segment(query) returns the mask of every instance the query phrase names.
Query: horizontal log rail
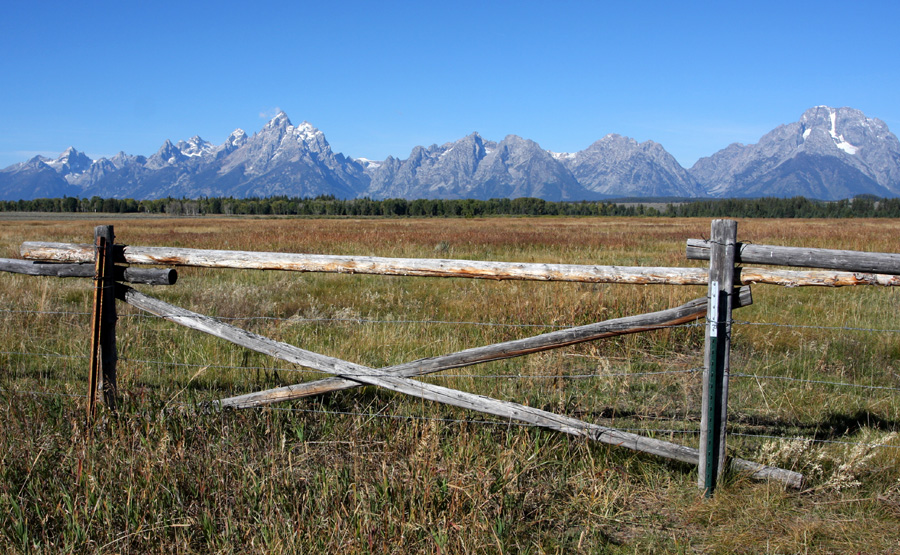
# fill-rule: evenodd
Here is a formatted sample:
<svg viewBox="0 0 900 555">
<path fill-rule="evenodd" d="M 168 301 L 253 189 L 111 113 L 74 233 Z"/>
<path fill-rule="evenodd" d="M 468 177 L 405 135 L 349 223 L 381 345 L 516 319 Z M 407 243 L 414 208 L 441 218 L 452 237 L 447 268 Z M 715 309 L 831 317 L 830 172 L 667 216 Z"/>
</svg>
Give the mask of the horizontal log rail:
<svg viewBox="0 0 900 555">
<path fill-rule="evenodd" d="M 707 314 L 707 298 L 694 300 L 675 308 L 634 316 L 626 317 L 565 329 L 527 338 L 508 341 L 440 356 L 422 359 L 381 369 L 386 373 L 401 377 L 414 377 L 456 368 L 516 357 L 590 341 L 664 328 L 698 320 Z M 214 403 L 220 408 L 249 408 L 357 387 L 359 384 L 353 381 L 339 378 L 328 378 L 227 398 Z M 748 306 L 753 302 L 750 287 L 743 287 L 736 296 L 735 307 Z"/>
<path fill-rule="evenodd" d="M 94 278 L 96 272 L 94 263 L 79 263 L 65 264 L 15 259 L 0 259 L 0 271 L 37 276 Z M 153 285 L 174 285 L 177 280 L 177 271 L 172 269 L 138 268 L 114 266 L 112 280 Z"/>
<path fill-rule="evenodd" d="M 799 247 L 773 246 L 743 243 L 737 243 L 736 263 L 779 265 L 785 266 L 830 269 L 853 272 L 900 275 L 900 254 Z M 710 241 L 698 239 L 687 239 L 687 258 L 695 260 L 710 260 Z"/>
<path fill-rule="evenodd" d="M 529 423 L 565 433 L 693 464 L 699 464 L 699 453 L 697 449 L 589 423 L 573 418 L 510 402 L 417 381 L 380 370 L 315 353 L 281 342 L 270 339 L 147 296 L 126 286 L 119 286 L 116 295 L 128 304 L 189 328 L 222 338 L 241 346 L 289 362 L 332 374 L 362 384 L 379 386 L 397 392 L 462 408 Z M 775 479 L 793 487 L 802 487 L 802 477 L 799 473 L 767 466 L 741 459 L 732 459 L 732 466 L 739 471 L 748 473 L 756 479 Z"/>
<path fill-rule="evenodd" d="M 417 259 L 289 253 L 206 250 L 181 248 L 125 246 L 114 252 L 115 260 L 132 264 L 143 264 L 286 271 L 433 277 L 455 277 L 506 280 L 564 281 L 572 282 L 701 285 L 705 283 L 705 270 L 698 268 L 664 268 L 497 262 L 444 259 Z M 90 245 L 58 243 L 27 242 L 22 244 L 21 251 L 23 258 L 64 262 L 85 262 L 94 260 Z"/>
<path fill-rule="evenodd" d="M 501 280 L 519 280 L 636 284 L 703 285 L 708 284 L 708 270 L 703 268 L 641 267 L 499 262 L 441 259 L 418 259 L 213 250 L 158 247 L 116 246 L 113 260 L 123 263 L 198 267 L 405 276 L 471 278 Z M 742 285 L 771 284 L 790 287 L 811 286 L 833 287 L 867 285 L 900 286 L 900 276 L 845 272 L 797 271 L 742 268 L 734 283 Z M 25 259 L 72 263 L 93 261 L 92 245 L 40 242 L 24 242 L 19 250 Z"/>
</svg>

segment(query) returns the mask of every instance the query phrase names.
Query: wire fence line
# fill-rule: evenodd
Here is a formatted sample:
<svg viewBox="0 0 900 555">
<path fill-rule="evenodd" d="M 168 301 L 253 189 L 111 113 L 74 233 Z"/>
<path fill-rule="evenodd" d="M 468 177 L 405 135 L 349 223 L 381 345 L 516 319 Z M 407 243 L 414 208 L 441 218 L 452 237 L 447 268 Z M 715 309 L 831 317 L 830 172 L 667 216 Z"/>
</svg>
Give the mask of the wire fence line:
<svg viewBox="0 0 900 555">
<path fill-rule="evenodd" d="M 646 372 L 633 372 L 574 374 L 559 373 L 555 374 L 447 374 L 439 372 L 422 375 L 416 377 L 439 378 L 466 378 L 489 379 L 581 379 L 617 377 L 657 376 L 667 374 L 686 374 L 703 372 L 703 367 L 689 369 Z M 336 374 L 315 369 L 274 367 L 244 366 L 214 365 L 191 363 L 178 363 L 163 361 L 119 358 L 120 361 L 149 364 L 191 367 L 204 367 L 222 369 L 281 371 L 303 373 L 311 373 L 332 376 Z M 356 374 L 340 373 L 342 377 L 356 377 Z M 360 374 L 359 377 L 368 376 L 371 374 Z"/>
<path fill-rule="evenodd" d="M 374 413 L 368 412 L 329 410 L 293 407 L 265 407 L 265 410 L 281 412 L 302 413 L 332 416 L 345 416 L 413 421 L 431 421 L 444 423 L 486 425 L 506 427 L 513 426 L 524 428 L 542 428 L 541 426 L 517 420 L 490 420 L 468 419 L 434 417 L 418 415 L 404 415 L 378 412 Z M 0 388 L 0 393 L 19 395 L 66 397 L 70 398 L 87 398 L 88 395 L 49 391 L 20 390 Z M 660 429 L 643 427 L 645 428 L 617 428 L 618 430 L 636 433 L 655 434 L 682 434 L 695 435 L 700 433 L 700 429 Z"/>
<path fill-rule="evenodd" d="M 267 321 L 301 323 L 329 323 L 386 324 L 461 325 L 491 327 L 524 328 L 565 329 L 585 324 L 544 324 L 508 323 L 427 319 L 394 319 L 315 317 L 306 317 L 246 316 L 230 317 L 218 316 L 214 319 L 225 321 Z M 774 327 L 831 331 L 849 331 L 900 334 L 900 329 L 873 328 L 842 326 L 807 325 L 773 322 L 757 322 L 733 319 L 729 323 L 734 326 Z M 0 313 L 89 316 L 91 312 L 0 309 Z M 144 313 L 119 313 L 119 317 L 165 320 L 166 316 Z M 708 321 L 662 326 L 656 329 L 694 328 L 708 325 Z"/>
<path fill-rule="evenodd" d="M 419 377 L 438 378 L 467 378 L 490 379 L 582 379 L 616 377 L 658 376 L 668 374 L 684 374 L 699 373 L 703 371 L 702 367 L 685 369 L 645 372 L 629 372 L 578 374 L 568 374 L 564 373 L 552 374 L 451 374 L 437 373 L 424 375 Z M 121 356 L 117 361 L 126 363 L 195 368 L 207 368 L 241 370 L 255 370 L 320 374 L 332 377 L 333 373 L 307 368 L 298 368 L 230 365 L 191 363 L 183 363 L 171 361 L 126 358 Z M 42 357 L 80 359 L 88 359 L 88 355 L 64 355 L 53 353 L 40 353 L 20 351 L 0 351 L 0 354 Z M 355 374 L 342 373 L 341 376 L 353 378 Z M 369 374 L 359 374 L 364 376 Z"/>
<path fill-rule="evenodd" d="M 542 426 L 522 421 L 512 420 L 490 420 L 460 419 L 424 416 L 418 415 L 404 415 L 378 412 L 372 413 L 315 409 L 308 409 L 293 407 L 268 407 L 264 410 L 288 412 L 360 417 L 405 420 L 430 421 L 458 424 L 473 424 L 499 426 L 511 426 L 542 429 Z M 700 429 L 659 429 L 642 427 L 642 428 L 619 428 L 617 430 L 636 433 L 687 434 L 700 434 Z"/>
<path fill-rule="evenodd" d="M 564 373 L 550 374 L 456 374 L 435 373 L 426 376 L 430 378 L 512 379 L 583 379 L 621 377 L 657 376 L 671 374 L 693 374 L 703 372 L 702 366 L 686 369 L 639 372 L 612 372 L 577 374 L 568 374 Z M 310 368 L 298 368 L 192 363 L 147 359 L 135 359 L 128 357 L 119 357 L 117 361 L 126 363 L 176 367 L 199 368 L 210 368 L 228 370 L 245 370 L 304 373 L 309 374 L 334 375 L 330 373 Z M 741 373 L 730 373 L 732 378 L 744 378 L 777 380 L 842 387 L 892 391 L 900 391 L 898 387 L 870 385 L 809 379 L 775 375 L 764 375 Z M 0 354 L 23 356 L 76 359 L 88 359 L 88 355 L 65 355 L 54 353 L 42 353 L 22 351 L 0 351 Z M 341 374 L 347 377 L 353 377 L 353 374 Z"/>
<path fill-rule="evenodd" d="M 90 312 L 61 311 L 35 310 L 24 310 L 4 309 L 0 309 L 0 313 L 15 314 L 31 314 L 54 315 L 67 315 L 90 316 Z"/>
<path fill-rule="evenodd" d="M 550 324 L 527 324 L 440 320 L 430 319 L 385 320 L 366 318 L 320 318 L 253 316 L 249 317 L 220 317 L 216 319 L 230 321 L 260 321 L 316 323 L 447 325 L 522 328 L 566 329 L 576 325 Z M 694 374 L 702 372 L 703 368 L 648 372 L 614 372 L 571 374 L 450 374 L 438 373 L 426 376 L 430 379 L 580 379 L 653 376 L 672 374 Z M 367 417 L 505 426 L 536 427 L 524 422 L 459 419 L 378 413 L 321 410 L 295 407 L 268 407 L 267 410 L 347 416 Z M 118 361 L 128 364 L 144 364 L 179 367 L 311 373 L 326 375 L 330 374 L 313 369 L 257 366 L 183 363 L 171 361 L 123 358 Z M 900 329 L 893 329 L 838 326 L 805 325 L 785 323 L 731 320 L 733 326 L 748 326 L 874 333 L 900 333 Z M 839 387 L 886 391 L 891 392 L 900 391 L 899 387 L 881 386 L 799 378 L 787 376 L 732 373 L 731 377 L 764 380 L 777 380 Z M 900 446 L 884 444 L 730 432 L 730 436 L 766 440 L 798 441 L 819 444 L 834 444 L 880 448 L 900 449 Z M 8 394 L 76 398 L 86 398 L 86 395 L 52 391 L 21 390 L 0 388 L 0 392 Z M 0 308 L 0 313 L 72 316 L 90 316 L 91 312 L 44 310 L 20 310 Z M 624 431 L 648 434 L 700 434 L 698 429 L 618 428 Z M 73 359 L 88 359 L 88 355 L 66 355 L 58 353 L 41 353 L 25 351 L 0 351 L 4 355 Z M 165 320 L 164 316 L 142 313 L 123 313 L 120 317 Z M 660 327 L 664 328 L 694 328 L 707 326 L 705 321 Z M 629 420 L 626 416 L 619 420 Z"/>
<path fill-rule="evenodd" d="M 764 327 L 774 327 L 834 331 L 853 331 L 877 333 L 900 333 L 900 329 L 871 328 L 840 326 L 826 326 L 808 325 L 766 322 L 756 322 L 732 320 L 732 325 L 740 325 Z"/>
<path fill-rule="evenodd" d="M 744 433 L 730 432 L 729 435 L 756 439 L 763 439 L 814 443 L 833 444 L 853 446 L 861 446 L 875 448 L 879 448 L 900 449 L 900 445 L 892 445 L 884 443 L 853 442 L 837 440 L 831 440 L 811 438 L 799 437 L 775 436 L 762 434 L 748 434 Z"/>
<path fill-rule="evenodd" d="M 632 372 L 567 374 L 563 373 L 551 374 L 455 374 L 434 373 L 430 378 L 512 379 L 586 379 L 610 377 L 626 377 L 655 376 L 669 374 L 677 374 L 698 373 L 703 371 L 702 367 L 688 369 L 647 372 Z M 147 359 L 135 359 L 127 357 L 119 357 L 120 362 L 163 366 L 197 368 L 203 367 L 227 370 L 244 370 L 307 373 L 330 375 L 330 373 L 308 368 L 299 368 L 234 365 L 192 363 Z M 799 378 L 787 376 L 732 373 L 732 377 L 787 381 L 843 387 L 893 391 L 900 391 L 899 387 L 881 386 Z M 71 359 L 88 359 L 89 355 L 67 355 L 55 353 L 20 351 L 0 351 L 0 354 L 19 356 L 28 356 Z"/>
<path fill-rule="evenodd" d="M 842 387 L 847 387 L 869 389 L 895 391 L 900 391 L 900 388 L 887 386 L 878 386 L 861 384 L 857 384 L 841 382 L 834 382 L 823 380 L 815 380 L 785 376 L 762 375 L 739 373 L 731 373 L 730 377 L 742 377 L 758 379 L 763 379 L 780 380 L 804 383 L 818 384 Z"/>
<path fill-rule="evenodd" d="M 24 390 L 0 388 L 0 393 L 14 394 L 25 395 L 46 396 L 72 397 L 75 398 L 85 398 L 88 396 L 84 394 L 74 394 L 56 391 L 46 391 Z"/>
<path fill-rule="evenodd" d="M 83 359 L 88 359 L 89 355 L 66 355 L 55 353 L 41 353 L 21 351 L 0 351 L 0 354 L 22 356 L 33 356 L 51 358 Z"/>
<path fill-rule="evenodd" d="M 370 413 L 314 409 L 308 409 L 293 407 L 267 407 L 267 410 L 330 415 L 368 417 L 404 420 L 435 421 L 446 423 L 469 424 L 478 424 L 498 426 L 514 426 L 528 428 L 541 428 L 534 424 L 519 421 L 505 420 L 481 420 L 461 419 L 380 413 Z M 810 438 L 775 436 L 759 434 L 750 434 L 733 432 L 728 435 L 758 439 L 799 441 L 812 443 L 835 444 L 876 448 L 882 448 L 900 449 L 900 445 L 892 445 L 881 443 L 856 442 Z M 698 429 L 663 429 L 640 427 L 642 428 L 624 428 L 618 427 L 617 430 L 635 433 L 654 434 L 678 434 L 697 435 L 702 432 Z"/>
<path fill-rule="evenodd" d="M 565 329 L 579 326 L 584 324 L 545 324 L 508 323 L 427 319 L 380 319 L 356 317 L 306 317 L 292 316 L 286 317 L 264 316 L 243 316 L 233 317 L 215 316 L 215 320 L 228 321 L 268 321 L 298 323 L 331 323 L 380 324 L 409 324 L 471 326 L 521 328 Z M 0 309 L 0 313 L 91 316 L 91 312 L 23 310 Z M 166 320 L 168 316 L 145 313 L 121 313 L 117 316 L 128 318 Z M 703 324 L 691 323 L 659 327 L 664 328 L 697 327 Z"/>
</svg>

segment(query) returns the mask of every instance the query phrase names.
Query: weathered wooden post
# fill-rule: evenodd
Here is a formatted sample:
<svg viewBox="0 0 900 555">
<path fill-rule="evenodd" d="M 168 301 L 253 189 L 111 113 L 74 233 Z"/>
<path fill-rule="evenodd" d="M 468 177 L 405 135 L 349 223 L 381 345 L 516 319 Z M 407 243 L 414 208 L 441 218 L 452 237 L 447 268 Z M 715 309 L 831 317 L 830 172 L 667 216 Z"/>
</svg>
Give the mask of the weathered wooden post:
<svg viewBox="0 0 900 555">
<path fill-rule="evenodd" d="M 725 459 L 727 411 L 731 328 L 734 286 L 737 222 L 732 220 L 714 220 L 711 225 L 709 284 L 708 323 L 706 330 L 701 427 L 698 486 L 711 496 L 724 467 Z"/>
<path fill-rule="evenodd" d="M 114 410 L 116 406 L 116 363 L 117 359 L 115 329 L 117 318 L 115 303 L 115 285 L 113 267 L 113 253 L 114 233 L 113 226 L 96 226 L 95 231 L 95 276 L 94 302 L 92 318 L 91 359 L 88 402 L 88 421 L 92 420 L 96 406 L 97 389 L 102 390 L 104 401 L 108 407 Z"/>
</svg>

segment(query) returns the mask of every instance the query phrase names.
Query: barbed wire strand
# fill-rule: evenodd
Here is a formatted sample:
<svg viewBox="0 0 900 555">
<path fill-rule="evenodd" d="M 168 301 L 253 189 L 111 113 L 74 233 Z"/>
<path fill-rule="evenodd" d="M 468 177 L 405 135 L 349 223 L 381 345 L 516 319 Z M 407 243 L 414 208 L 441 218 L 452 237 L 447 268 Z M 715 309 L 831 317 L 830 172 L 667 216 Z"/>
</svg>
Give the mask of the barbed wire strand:
<svg viewBox="0 0 900 555">
<path fill-rule="evenodd" d="M 770 379 L 796 382 L 820 384 L 836 386 L 872 389 L 895 391 L 900 391 L 899 387 L 879 386 L 838 382 L 832 382 L 824 380 L 815 380 L 800 378 L 796 378 L 785 376 L 773 376 L 738 373 L 731 373 L 730 377 L 746 377 L 758 379 Z"/>
<path fill-rule="evenodd" d="M 0 354 L 12 355 L 25 356 L 36 356 L 52 358 L 64 358 L 87 359 L 91 357 L 85 355 L 64 355 L 56 353 L 40 353 L 17 351 L 0 351 Z"/>
<path fill-rule="evenodd" d="M 726 435 L 760 439 L 771 439 L 787 441 L 791 441 L 815 443 L 835 444 L 855 446 L 862 446 L 876 448 L 884 447 L 882 448 L 900 449 L 900 445 L 890 445 L 886 444 L 855 442 L 798 437 L 793 437 L 775 436 L 760 434 L 730 433 Z"/>
<path fill-rule="evenodd" d="M 733 325 L 741 325 L 767 327 L 775 327 L 835 331 L 854 331 L 878 333 L 900 333 L 900 329 L 870 328 L 838 326 L 822 326 L 778 323 L 731 320 Z"/>
<path fill-rule="evenodd" d="M 652 376 L 670 374 L 700 373 L 704 368 L 690 368 L 690 369 L 643 372 L 598 373 L 586 374 L 444 374 L 440 373 L 426 374 L 416 377 L 443 378 L 513 379 L 582 379 L 610 377 Z M 141 359 L 134 359 L 126 357 L 119 357 L 118 362 L 194 368 L 202 367 L 220 369 L 247 370 L 257 370 L 281 372 L 311 373 L 329 376 L 336 374 L 309 368 L 296 368 L 253 366 L 218 365 L 210 364 L 184 363 L 169 361 Z M 21 351 L 0 351 L 0 354 L 56 358 L 85 359 L 91 358 L 86 355 L 65 355 L 54 353 L 40 353 Z M 352 377 L 356 374 L 341 374 L 343 376 Z"/>
<path fill-rule="evenodd" d="M 23 390 L 0 388 L 0 392 L 5 393 L 24 395 L 58 396 L 82 398 L 86 398 L 88 395 L 80 394 L 74 394 L 52 391 L 45 391 Z"/>
<path fill-rule="evenodd" d="M 703 372 L 702 366 L 688 369 L 645 372 L 633 372 L 570 374 L 449 374 L 437 373 L 419 376 L 433 378 L 516 379 L 587 379 L 596 378 L 654 376 L 670 374 L 686 374 Z M 230 370 L 256 370 L 281 372 L 310 373 L 324 375 L 335 375 L 331 373 L 309 368 L 296 368 L 204 364 L 120 357 L 118 362 L 178 367 L 197 368 L 203 367 Z M 844 387 L 893 391 L 900 391 L 898 387 L 859 384 L 779 376 L 738 373 L 732 373 L 731 377 L 742 377 L 758 379 L 769 379 Z M 40 353 L 21 351 L 0 351 L 0 354 L 23 356 L 78 359 L 88 359 L 88 355 L 65 355 L 54 353 Z M 353 374 L 341 374 L 347 377 L 353 377 Z"/>
<path fill-rule="evenodd" d="M 15 314 L 35 314 L 58 315 L 85 315 L 89 316 L 92 314 L 89 312 L 57 311 L 31 310 L 22 310 L 4 309 L 0 309 L 0 312 L 4 313 Z"/>
<path fill-rule="evenodd" d="M 289 322 L 314 323 L 331 323 L 335 322 L 361 324 L 412 324 L 470 326 L 493 327 L 531 328 L 558 329 L 562 330 L 594 324 L 525 324 L 466 321 L 436 320 L 432 319 L 418 320 L 386 320 L 362 318 L 305 318 L 289 317 L 285 318 L 277 317 L 261 316 L 259 317 L 215 317 L 216 320 L 229 321 L 242 321 L 263 320 Z M 705 324 L 694 322 L 688 323 L 656 326 L 652 329 L 696 328 L 704 326 Z M 134 316 L 160 319 L 165 320 L 171 317 L 180 317 L 180 315 L 169 316 L 165 315 L 153 315 L 135 314 Z"/>
<path fill-rule="evenodd" d="M 219 317 L 218 320 L 241 321 L 281 321 L 310 323 L 323 322 L 338 322 L 362 324 L 408 324 L 463 325 L 497 327 L 566 329 L 577 325 L 535 324 L 520 324 L 462 321 L 428 320 L 382 320 L 362 318 L 311 318 L 258 316 L 254 317 Z M 652 372 L 560 375 L 526 375 L 516 374 L 494 375 L 464 374 L 436 374 L 428 378 L 553 379 L 575 379 L 608 377 L 641 376 L 698 372 L 703 369 L 689 369 L 687 370 Z M 493 421 L 450 419 L 404 415 L 373 414 L 279 407 L 269 407 L 269 410 L 359 416 L 370 416 L 395 419 L 441 421 L 451 423 L 465 423 L 509 426 L 538 427 L 532 424 L 509 421 Z M 731 325 L 759 326 L 836 331 L 854 331 L 876 333 L 900 333 L 900 329 L 869 328 L 842 326 L 823 326 L 732 320 Z M 223 369 L 231 369 L 325 373 L 309 369 L 190 364 L 176 362 L 120 358 L 124 362 L 191 367 L 205 366 Z M 769 376 L 735 373 L 733 377 L 750 377 L 756 379 L 773 379 L 834 386 L 895 391 L 900 391 L 900 388 L 805 379 L 782 376 Z M 757 434 L 731 433 L 729 435 L 759 439 L 766 439 L 860 446 L 875 448 L 882 447 L 900 449 L 900 446 L 808 438 L 795 438 Z M 62 311 L 47 311 L 0 309 L 0 313 L 87 316 L 90 312 Z M 82 398 L 86 395 L 47 391 L 0 389 L 4 393 Z M 18 351 L 0 351 L 0 354 L 62 358 L 87 359 L 87 355 L 63 355 L 55 353 L 37 353 Z M 621 430 L 647 433 L 680 434 L 697 434 L 700 430 L 657 430 L 641 428 Z M 126 317 L 165 319 L 165 316 L 140 313 L 126 313 L 119 316 Z M 672 328 L 701 327 L 708 323 L 695 322 L 663 327 L 659 329 Z"/>
<path fill-rule="evenodd" d="M 543 426 L 515 420 L 479 420 L 432 417 L 417 415 L 401 415 L 385 413 L 367 413 L 347 411 L 333 411 L 317 409 L 305 409 L 293 407 L 265 407 L 265 410 L 270 410 L 282 412 L 294 412 L 331 415 L 369 417 L 403 420 L 416 420 L 463 424 L 475 424 L 501 426 L 515 425 L 519 427 L 536 428 L 543 428 Z M 672 434 L 699 434 L 701 430 L 686 430 L 639 428 L 615 428 L 620 431 L 661 433 Z"/>
<path fill-rule="evenodd" d="M 412 319 L 400 320 L 385 320 L 365 318 L 312 318 L 300 317 L 249 316 L 245 317 L 215 317 L 215 319 L 225 321 L 253 321 L 257 320 L 313 323 L 320 322 L 339 322 L 363 324 L 423 324 L 446 325 L 464 325 L 494 327 L 532 328 L 545 328 L 564 329 L 577 326 L 581 324 L 524 324 L 469 321 L 453 321 L 429 319 L 417 320 Z M 89 312 L 20 310 L 0 309 L 4 313 L 27 314 L 69 315 L 90 316 Z M 157 319 L 158 320 L 165 320 L 167 316 L 143 313 L 122 313 L 120 317 Z M 681 326 L 690 326 L 695 324 L 682 325 Z"/>
<path fill-rule="evenodd" d="M 649 372 L 628 372 L 606 373 L 574 374 L 448 374 L 437 373 L 415 377 L 434 379 L 528 379 L 548 380 L 555 379 L 574 380 L 625 377 L 639 377 L 684 374 L 696 374 L 702 372 L 704 368 L 691 368 L 680 370 L 668 370 Z M 196 368 L 205 367 L 226 370 L 248 370 L 274 372 L 309 373 L 332 377 L 334 374 L 315 369 L 253 366 L 218 365 L 126 358 L 118 358 L 119 362 L 175 367 Z M 731 377 L 740 378 L 767 379 L 862 389 L 889 391 L 900 391 L 898 387 L 868 385 L 789 377 L 738 373 L 732 373 Z M 0 354 L 74 359 L 89 359 L 87 355 L 64 355 L 53 353 L 36 353 L 17 351 L 0 351 Z M 341 374 L 345 377 L 352 378 L 354 374 Z"/>
<path fill-rule="evenodd" d="M 365 324 L 418 324 L 441 325 L 463 325 L 492 327 L 565 329 L 585 324 L 526 324 L 425 319 L 387 320 L 364 318 L 312 318 L 261 316 L 248 316 L 246 317 L 216 317 L 215 319 L 225 321 L 278 321 L 312 323 L 331 323 L 335 322 Z M 734 325 L 822 330 L 831 331 L 852 331 L 878 333 L 900 333 L 900 329 L 855 327 L 843 326 L 824 326 L 793 324 L 772 322 L 754 322 L 742 320 L 731 320 L 729 324 Z M 66 315 L 89 316 L 91 312 L 59 311 L 47 311 L 0 309 L 0 313 L 25 314 Z M 161 320 L 166 320 L 165 316 L 142 313 L 122 313 L 119 317 L 140 318 L 147 318 Z M 668 326 L 662 326 L 658 329 L 702 327 L 708 323 L 693 322 Z"/>
<path fill-rule="evenodd" d="M 412 319 L 400 320 L 394 319 L 388 320 L 365 318 L 310 318 L 300 317 L 249 316 L 245 317 L 210 317 L 217 320 L 226 321 L 256 321 L 254 320 L 312 323 L 325 322 L 330 323 L 335 322 L 365 324 L 419 324 L 442 325 L 462 325 L 492 327 L 537 328 L 566 329 L 590 324 L 526 324 L 466 321 L 441 320 L 429 319 L 416 320 Z M 90 316 L 90 312 L 16 310 L 0 309 L 4 313 L 27 314 L 69 315 Z M 139 313 L 121 313 L 118 317 L 143 318 L 164 320 L 173 316 Z M 701 327 L 705 324 L 695 322 L 662 326 L 653 329 Z"/>
<path fill-rule="evenodd" d="M 614 377 L 645 376 L 669 374 L 700 373 L 703 368 L 690 368 L 692 369 L 645 372 L 602 373 L 590 374 L 537 374 L 533 375 L 525 374 L 444 374 L 440 373 L 426 374 L 417 377 L 440 378 L 473 378 L 496 379 L 527 379 L 531 378 L 548 379 L 564 378 L 569 379 L 582 379 L 602 377 Z M 150 364 L 192 367 L 203 367 L 223 369 L 230 369 L 280 371 L 304 373 L 313 373 L 331 376 L 336 374 L 315 369 L 295 368 L 281 368 L 217 365 L 186 363 L 179 363 L 164 361 L 120 358 L 119 361 Z M 341 373 L 341 376 L 352 377 L 357 375 Z"/>
</svg>

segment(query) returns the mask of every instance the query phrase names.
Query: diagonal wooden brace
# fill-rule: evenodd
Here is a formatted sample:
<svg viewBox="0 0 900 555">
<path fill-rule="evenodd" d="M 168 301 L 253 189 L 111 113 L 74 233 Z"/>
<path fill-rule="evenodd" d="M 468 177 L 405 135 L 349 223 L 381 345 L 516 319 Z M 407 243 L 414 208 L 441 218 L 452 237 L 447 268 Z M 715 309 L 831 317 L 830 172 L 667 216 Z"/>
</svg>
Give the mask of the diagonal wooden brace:
<svg viewBox="0 0 900 555">
<path fill-rule="evenodd" d="M 460 367 L 516 357 L 584 342 L 647 331 L 682 324 L 700 319 L 707 313 L 707 299 L 701 298 L 671 309 L 629 317 L 614 319 L 552 332 L 524 339 L 515 340 L 474 348 L 451 354 L 418 360 L 381 369 L 384 373 L 400 377 L 413 377 Z M 338 377 L 319 380 L 281 387 L 220 400 L 216 404 L 223 408 L 249 408 L 357 387 L 360 383 Z M 735 306 L 749 306 L 752 302 L 750 287 L 743 287 L 736 297 Z"/>
<path fill-rule="evenodd" d="M 337 375 L 358 383 L 379 386 L 393 391 L 497 416 L 521 421 L 573 435 L 652 454 L 696 465 L 699 461 L 699 453 L 697 449 L 617 430 L 518 404 L 391 375 L 384 371 L 315 353 L 281 342 L 270 339 L 144 295 L 127 286 L 117 287 L 117 296 L 127 303 L 181 325 L 216 336 L 258 352 L 296 364 Z M 803 478 L 800 474 L 735 458 L 733 463 L 739 471 L 749 472 L 756 479 L 776 479 L 794 487 L 800 487 Z"/>
</svg>

